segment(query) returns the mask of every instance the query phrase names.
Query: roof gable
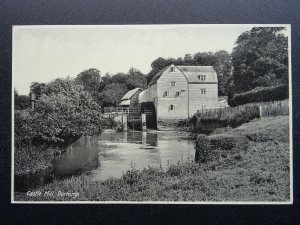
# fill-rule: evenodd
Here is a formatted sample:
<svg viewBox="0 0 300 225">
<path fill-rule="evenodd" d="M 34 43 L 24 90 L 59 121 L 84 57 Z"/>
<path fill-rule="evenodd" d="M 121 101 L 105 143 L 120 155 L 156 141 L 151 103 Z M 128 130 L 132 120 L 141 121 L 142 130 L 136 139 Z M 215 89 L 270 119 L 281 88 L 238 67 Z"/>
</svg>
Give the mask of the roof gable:
<svg viewBox="0 0 300 225">
<path fill-rule="evenodd" d="M 163 73 L 164 72 L 172 65 L 169 65 L 159 71 L 151 80 L 149 84 L 149 86 L 150 86 L 156 83 L 157 81 Z"/>
</svg>

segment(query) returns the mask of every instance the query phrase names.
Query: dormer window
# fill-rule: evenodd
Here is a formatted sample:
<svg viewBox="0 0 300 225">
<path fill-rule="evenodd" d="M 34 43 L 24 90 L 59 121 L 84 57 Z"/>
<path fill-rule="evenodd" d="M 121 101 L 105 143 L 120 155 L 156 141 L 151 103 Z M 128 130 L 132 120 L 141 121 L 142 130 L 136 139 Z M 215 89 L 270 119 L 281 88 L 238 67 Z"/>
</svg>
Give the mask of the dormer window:
<svg viewBox="0 0 300 225">
<path fill-rule="evenodd" d="M 208 76 L 205 75 L 198 75 L 198 79 L 201 81 L 206 81 L 206 77 Z"/>
<path fill-rule="evenodd" d="M 170 72 L 175 72 L 175 67 L 170 67 Z"/>
<path fill-rule="evenodd" d="M 172 81 L 174 82 L 170 82 L 170 86 L 173 87 L 177 86 L 176 85 L 176 82 Z"/>
</svg>

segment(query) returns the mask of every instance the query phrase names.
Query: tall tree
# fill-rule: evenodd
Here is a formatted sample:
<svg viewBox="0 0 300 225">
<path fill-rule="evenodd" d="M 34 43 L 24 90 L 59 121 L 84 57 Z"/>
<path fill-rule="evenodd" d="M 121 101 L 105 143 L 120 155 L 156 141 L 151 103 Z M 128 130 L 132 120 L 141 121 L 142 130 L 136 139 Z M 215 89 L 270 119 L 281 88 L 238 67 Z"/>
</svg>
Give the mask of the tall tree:
<svg viewBox="0 0 300 225">
<path fill-rule="evenodd" d="M 257 87 L 274 86 L 288 83 L 288 41 L 286 36 L 281 32 L 286 28 L 280 27 L 255 27 L 248 31 L 242 33 L 238 38 L 232 53 L 233 73 L 233 80 L 236 92 L 244 92 Z"/>
<path fill-rule="evenodd" d="M 113 83 L 106 85 L 102 93 L 101 98 L 101 99 L 103 106 L 116 106 L 121 102 L 121 98 L 125 95 L 128 90 L 128 89 L 125 84 L 117 83 Z"/>
<path fill-rule="evenodd" d="M 93 93 L 98 92 L 99 86 L 100 88 L 101 78 L 101 73 L 98 69 L 92 68 L 87 70 L 86 70 L 77 75 L 77 76 L 75 79 L 75 83 L 80 85 L 84 86 L 85 91 L 87 91 L 92 94 Z"/>
</svg>

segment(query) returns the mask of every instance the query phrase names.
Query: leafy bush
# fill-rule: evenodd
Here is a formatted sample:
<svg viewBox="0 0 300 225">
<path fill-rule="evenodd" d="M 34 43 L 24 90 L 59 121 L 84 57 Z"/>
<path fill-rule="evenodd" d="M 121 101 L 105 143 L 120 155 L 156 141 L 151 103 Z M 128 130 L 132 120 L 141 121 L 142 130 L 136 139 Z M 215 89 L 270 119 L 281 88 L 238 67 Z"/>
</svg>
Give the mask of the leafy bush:
<svg viewBox="0 0 300 225">
<path fill-rule="evenodd" d="M 247 138 L 243 136 L 240 136 L 228 134 L 222 134 L 220 135 L 214 135 L 210 136 L 210 144 L 212 149 L 219 149 L 230 150 L 235 149 L 244 150 L 247 148 L 248 142 Z"/>
<path fill-rule="evenodd" d="M 204 163 L 210 160 L 211 156 L 211 147 L 210 140 L 207 136 L 200 134 L 196 137 L 195 156 L 195 160 L 196 162 L 200 162 Z"/>
<path fill-rule="evenodd" d="M 122 177 L 123 181 L 127 184 L 131 186 L 135 185 L 140 179 L 141 175 L 140 171 L 135 169 L 136 168 L 131 168 L 130 170 L 126 171 L 126 172 Z"/>
<path fill-rule="evenodd" d="M 234 95 L 233 98 L 229 99 L 229 104 L 231 107 L 244 104 L 258 102 L 266 102 L 270 101 L 283 100 L 288 98 L 289 96 L 288 85 L 284 84 L 285 85 L 281 85 L 273 87 L 269 87 L 257 88 L 250 91 Z"/>
<path fill-rule="evenodd" d="M 36 108 L 33 110 L 27 110 L 15 113 L 15 136 L 17 144 L 32 144 L 39 145 L 43 143 L 51 144 L 58 143 L 66 143 L 78 138 L 83 135 L 92 135 L 101 132 L 100 115 L 101 110 L 98 104 L 94 102 L 90 94 L 84 91 L 82 86 L 75 85 L 67 79 L 63 82 L 64 88 L 61 92 L 53 93 L 47 95 L 43 94 L 36 102 Z M 58 91 L 61 85 L 56 86 L 52 84 L 54 90 Z"/>
<path fill-rule="evenodd" d="M 253 110 L 249 111 L 245 110 L 246 111 L 240 111 L 233 115 L 233 117 L 229 119 L 229 125 L 234 128 L 235 128 L 245 123 L 247 123 L 254 119 L 259 117 L 259 115 L 258 106 L 257 108 L 256 106 L 257 110 Z"/>
</svg>

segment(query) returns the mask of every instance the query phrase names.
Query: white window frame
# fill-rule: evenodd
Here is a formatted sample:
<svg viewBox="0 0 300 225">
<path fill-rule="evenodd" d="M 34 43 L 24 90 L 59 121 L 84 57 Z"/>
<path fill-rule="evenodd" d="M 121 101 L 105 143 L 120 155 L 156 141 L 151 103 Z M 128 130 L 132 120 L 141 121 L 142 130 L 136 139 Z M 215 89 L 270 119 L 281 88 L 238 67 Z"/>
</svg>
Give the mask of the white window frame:
<svg viewBox="0 0 300 225">
<path fill-rule="evenodd" d="M 176 82 L 175 81 L 171 81 L 170 84 L 171 87 L 175 87 L 176 86 Z M 174 85 L 173 86 L 173 84 L 174 84 Z"/>
<path fill-rule="evenodd" d="M 203 95 L 207 93 L 206 90 L 206 88 L 201 88 L 200 91 L 201 94 Z"/>
<path fill-rule="evenodd" d="M 201 110 L 206 110 L 207 109 L 205 104 L 202 104 L 201 106 Z"/>
<path fill-rule="evenodd" d="M 169 95 L 169 91 L 164 91 L 163 96 L 164 97 L 168 97 Z"/>
<path fill-rule="evenodd" d="M 198 79 L 201 81 L 206 81 L 207 79 L 207 75 L 198 75 Z"/>
</svg>

